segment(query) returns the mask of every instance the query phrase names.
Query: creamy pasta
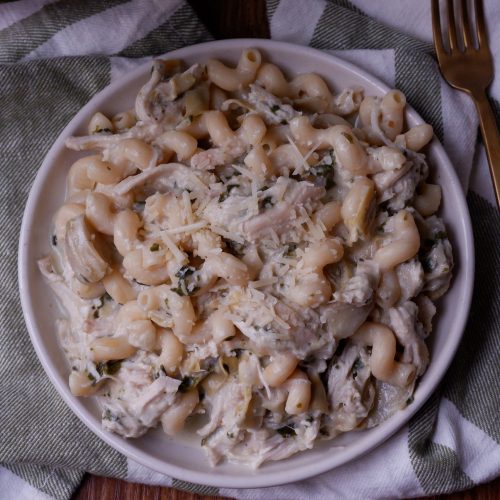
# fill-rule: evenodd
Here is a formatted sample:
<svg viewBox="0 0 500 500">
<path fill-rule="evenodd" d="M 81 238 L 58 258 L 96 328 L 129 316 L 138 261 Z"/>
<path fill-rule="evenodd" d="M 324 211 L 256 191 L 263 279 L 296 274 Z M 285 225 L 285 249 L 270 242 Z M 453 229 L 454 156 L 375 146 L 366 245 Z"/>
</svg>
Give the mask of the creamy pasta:
<svg viewBox="0 0 500 500">
<path fill-rule="evenodd" d="M 68 385 L 75 396 L 96 396 L 101 406 L 103 428 L 130 439 L 160 425 L 168 436 L 175 436 L 186 426 L 196 434 L 213 465 L 224 459 L 254 467 L 270 460 L 279 460 L 348 431 L 371 428 L 411 402 L 416 383 L 430 362 L 426 341 L 436 309 L 434 303 L 449 287 L 454 259 L 443 221 L 436 215 L 441 201 L 441 188 L 429 181 L 429 168 L 422 150 L 432 138 L 432 127 L 424 124 L 405 130 L 405 95 L 394 89 L 382 97 L 366 96 L 358 86 L 334 94 L 320 75 L 309 73 L 288 79 L 276 65 L 263 61 L 258 49 L 245 49 L 235 69 L 215 60 L 183 69 L 180 60 L 154 60 L 149 81 L 140 89 L 133 108 L 111 117 L 98 112 L 89 120 L 88 135 L 66 139 L 71 150 L 89 152 L 69 167 L 66 200 L 54 217 L 50 254 L 39 261 L 39 268 L 61 302 L 66 316 L 56 321 L 58 334 L 71 366 Z"/>
</svg>

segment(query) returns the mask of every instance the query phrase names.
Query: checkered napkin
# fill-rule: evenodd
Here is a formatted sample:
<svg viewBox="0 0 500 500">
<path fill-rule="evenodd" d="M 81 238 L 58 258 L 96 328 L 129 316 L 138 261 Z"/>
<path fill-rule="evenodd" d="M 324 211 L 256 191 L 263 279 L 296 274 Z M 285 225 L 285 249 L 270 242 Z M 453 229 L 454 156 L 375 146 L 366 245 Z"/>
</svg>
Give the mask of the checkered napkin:
<svg viewBox="0 0 500 500">
<path fill-rule="evenodd" d="M 22 214 L 31 184 L 48 149 L 71 118 L 98 91 L 146 59 L 183 46 L 210 40 L 211 36 L 184 0 L 73 0 L 20 0 L 0 5 L 0 205 L 3 215 L 0 221 L 0 464 L 0 497 L 7 500 L 54 498 L 68 499 L 81 480 L 85 471 L 132 481 L 171 486 L 196 492 L 252 499 L 394 498 L 444 493 L 468 488 L 500 475 L 499 383 L 500 377 L 500 216 L 496 210 L 483 147 L 477 141 L 477 118 L 469 98 L 449 88 L 440 77 L 432 52 L 429 4 L 412 0 L 335 0 L 268 0 L 267 9 L 273 39 L 308 45 L 332 53 L 369 71 L 389 85 L 401 89 L 423 118 L 432 124 L 455 166 L 468 197 L 476 243 L 476 284 L 471 312 L 464 338 L 454 361 L 438 391 L 405 427 L 381 446 L 364 457 L 309 480 L 284 486 L 255 490 L 231 490 L 197 486 L 155 473 L 124 457 L 99 440 L 73 414 L 56 393 L 37 360 L 24 325 L 17 288 L 17 247 Z M 500 70 L 500 23 L 500 3 L 490 0 L 485 4 L 493 49 Z M 496 79 L 491 90 L 495 107 L 500 111 L 500 78 Z"/>
</svg>

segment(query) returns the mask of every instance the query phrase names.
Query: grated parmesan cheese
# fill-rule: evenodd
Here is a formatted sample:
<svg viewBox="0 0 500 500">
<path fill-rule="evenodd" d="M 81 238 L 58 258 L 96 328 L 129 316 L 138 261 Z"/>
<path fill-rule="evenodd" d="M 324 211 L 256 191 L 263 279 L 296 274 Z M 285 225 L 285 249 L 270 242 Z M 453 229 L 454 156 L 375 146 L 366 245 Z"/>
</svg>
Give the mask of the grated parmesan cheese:
<svg viewBox="0 0 500 500">
<path fill-rule="evenodd" d="M 293 148 L 299 156 L 302 161 L 302 164 L 305 170 L 301 170 L 297 167 L 292 174 L 293 175 L 297 175 L 308 171 L 310 167 L 306 160 L 300 151 L 296 144 L 291 137 L 287 134 L 286 137 L 289 142 L 292 146 Z"/>
<path fill-rule="evenodd" d="M 307 212 L 303 207 L 299 207 L 303 220 L 307 227 L 309 231 L 315 240 L 321 240 L 325 238 L 325 234 L 319 225 L 315 224 L 310 217 Z"/>
<path fill-rule="evenodd" d="M 204 227 L 209 223 L 206 221 L 201 221 L 187 225 L 169 229 L 165 230 L 164 233 L 171 235 L 194 232 Z"/>
<path fill-rule="evenodd" d="M 182 197 L 184 204 L 184 208 L 185 218 L 189 224 L 190 224 L 194 223 L 194 219 L 192 211 L 192 207 L 190 198 L 190 194 L 186 191 L 184 191 L 183 190 Z"/>
<path fill-rule="evenodd" d="M 254 288 L 259 288 L 269 286 L 274 284 L 278 282 L 278 279 L 275 277 L 270 277 L 272 278 L 268 278 L 249 282 L 248 286 Z"/>
<path fill-rule="evenodd" d="M 217 226 L 211 225 L 210 227 L 211 231 L 227 239 L 229 239 L 243 245 L 244 243 L 245 245 L 245 239 L 239 235 L 235 234 L 236 233 L 231 233 Z"/>
<path fill-rule="evenodd" d="M 170 237 L 166 231 L 162 231 L 160 234 L 162 239 L 169 249 L 176 260 L 179 264 L 183 264 L 188 261 L 187 256 L 181 251 Z"/>
</svg>

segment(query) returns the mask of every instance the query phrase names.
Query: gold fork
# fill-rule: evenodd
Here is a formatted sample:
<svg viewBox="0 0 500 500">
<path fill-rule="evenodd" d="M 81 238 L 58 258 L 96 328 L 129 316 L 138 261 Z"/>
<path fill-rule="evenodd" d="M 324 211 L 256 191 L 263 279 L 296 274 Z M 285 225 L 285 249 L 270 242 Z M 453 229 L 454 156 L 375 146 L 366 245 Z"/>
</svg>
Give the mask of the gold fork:
<svg viewBox="0 0 500 500">
<path fill-rule="evenodd" d="M 440 17 L 439 0 L 432 0 L 432 16 L 434 44 L 441 72 L 446 81 L 452 86 L 469 94 L 474 101 L 479 115 L 481 131 L 486 150 L 490 171 L 492 178 L 498 207 L 500 208 L 500 138 L 492 109 L 486 94 L 486 90 L 493 78 L 493 62 L 487 39 L 482 0 L 473 0 L 475 15 L 477 49 L 472 35 L 467 4 L 467 0 L 460 0 L 459 6 L 461 22 L 460 34 L 457 30 L 457 23 L 455 17 L 453 0 L 447 0 L 449 52 L 446 50 L 443 43 Z"/>
</svg>

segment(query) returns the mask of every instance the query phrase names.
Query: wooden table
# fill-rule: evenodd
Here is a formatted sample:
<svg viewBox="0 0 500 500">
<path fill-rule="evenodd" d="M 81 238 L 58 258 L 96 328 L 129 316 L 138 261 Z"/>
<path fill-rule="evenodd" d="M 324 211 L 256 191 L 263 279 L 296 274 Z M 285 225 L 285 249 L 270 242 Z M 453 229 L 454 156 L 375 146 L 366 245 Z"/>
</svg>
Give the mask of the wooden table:
<svg viewBox="0 0 500 500">
<path fill-rule="evenodd" d="M 188 0 L 203 21 L 215 36 L 220 39 L 231 38 L 269 38 L 269 29 L 266 16 L 265 0 Z M 214 500 L 222 497 L 213 497 L 201 496 L 183 492 L 170 488 L 155 487 L 138 484 L 134 484 L 108 478 L 99 477 L 88 474 L 85 478 L 80 489 L 74 496 L 74 500 L 114 500 L 119 499 L 140 500 Z M 500 477 L 490 483 L 456 494 L 431 497 L 435 499 L 460 500 L 487 500 L 500 499 Z"/>
</svg>

